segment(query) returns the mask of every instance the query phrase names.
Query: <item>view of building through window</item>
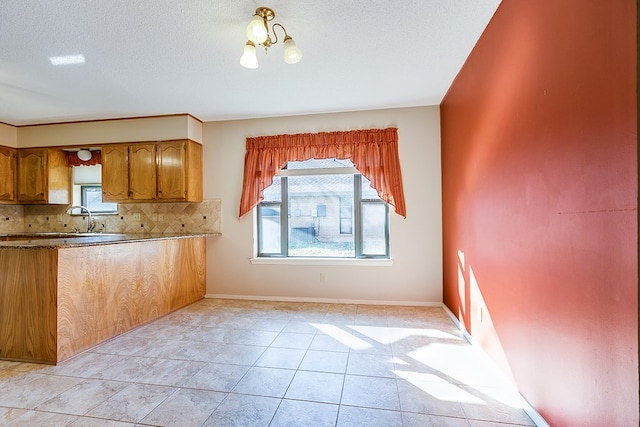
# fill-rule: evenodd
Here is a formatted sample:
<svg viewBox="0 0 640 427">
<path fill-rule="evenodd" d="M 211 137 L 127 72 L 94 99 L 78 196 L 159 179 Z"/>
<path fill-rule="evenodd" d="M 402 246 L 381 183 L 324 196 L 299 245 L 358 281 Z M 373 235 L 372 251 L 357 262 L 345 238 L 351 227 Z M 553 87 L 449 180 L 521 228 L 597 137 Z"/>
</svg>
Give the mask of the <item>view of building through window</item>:
<svg viewBox="0 0 640 427">
<path fill-rule="evenodd" d="M 285 171 L 274 179 L 273 184 L 264 191 L 264 199 L 258 207 L 258 256 L 315 257 L 361 258 L 372 257 L 388 257 L 388 206 L 370 186 L 368 181 L 358 173 L 349 160 L 323 159 L 299 162 L 289 162 Z"/>
</svg>

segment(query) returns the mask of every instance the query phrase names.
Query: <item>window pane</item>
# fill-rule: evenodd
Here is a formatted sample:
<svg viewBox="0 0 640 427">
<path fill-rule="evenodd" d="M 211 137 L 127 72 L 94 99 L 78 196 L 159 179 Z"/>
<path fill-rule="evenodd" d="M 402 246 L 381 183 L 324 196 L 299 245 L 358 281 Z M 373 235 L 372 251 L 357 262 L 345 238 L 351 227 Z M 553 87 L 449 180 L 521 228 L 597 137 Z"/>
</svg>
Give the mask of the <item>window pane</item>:
<svg viewBox="0 0 640 427">
<path fill-rule="evenodd" d="M 387 206 L 383 203 L 368 203 L 364 202 L 362 206 L 363 251 L 363 255 L 387 255 L 386 234 Z"/>
<path fill-rule="evenodd" d="M 101 186 L 81 186 L 81 205 L 86 207 L 93 213 L 113 213 L 117 212 L 117 203 L 102 203 L 102 191 Z"/>
<path fill-rule="evenodd" d="M 353 190 L 354 180 L 353 175 L 314 175 L 304 176 L 288 177 L 289 228 L 288 232 L 289 256 L 346 257 L 355 257 L 355 246 L 353 234 L 341 234 L 342 221 L 344 208 L 341 199 L 348 198 L 352 207 L 353 203 Z"/>
<path fill-rule="evenodd" d="M 341 197 L 340 202 L 340 234 L 353 234 L 353 195 L 349 196 Z"/>
<path fill-rule="evenodd" d="M 370 182 L 366 177 L 362 176 L 362 199 L 369 200 L 379 200 L 379 197 L 377 191 L 371 187 Z"/>
<path fill-rule="evenodd" d="M 281 254 L 281 226 L 280 213 L 281 209 L 279 205 L 259 205 L 259 213 L 258 217 L 260 234 L 259 239 L 259 254 Z"/>
<path fill-rule="evenodd" d="M 281 201 L 281 177 L 274 177 L 272 185 L 266 188 L 263 192 L 264 197 L 263 201 L 267 202 L 270 201 Z"/>
</svg>

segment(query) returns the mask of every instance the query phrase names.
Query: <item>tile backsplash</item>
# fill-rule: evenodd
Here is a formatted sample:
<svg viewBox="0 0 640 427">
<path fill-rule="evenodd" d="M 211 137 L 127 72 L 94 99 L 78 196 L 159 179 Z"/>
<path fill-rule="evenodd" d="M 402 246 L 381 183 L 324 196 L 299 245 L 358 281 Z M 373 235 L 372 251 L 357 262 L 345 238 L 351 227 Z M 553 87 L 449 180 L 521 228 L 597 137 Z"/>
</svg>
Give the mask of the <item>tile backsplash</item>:
<svg viewBox="0 0 640 427">
<path fill-rule="evenodd" d="M 9 233 L 22 232 L 24 229 L 24 210 L 25 206 L 19 205 L 0 205 L 0 233 Z"/>
<path fill-rule="evenodd" d="M 192 233 L 222 233 L 221 212 L 221 200 L 213 199 L 197 203 L 134 203 L 118 204 L 118 214 L 103 215 L 95 214 L 95 231 L 101 231 L 109 233 L 158 233 L 169 234 Z M 66 215 L 67 205 L 0 205 L 0 233 L 41 232 L 72 232 L 76 230 L 87 231 L 87 216 Z"/>
</svg>

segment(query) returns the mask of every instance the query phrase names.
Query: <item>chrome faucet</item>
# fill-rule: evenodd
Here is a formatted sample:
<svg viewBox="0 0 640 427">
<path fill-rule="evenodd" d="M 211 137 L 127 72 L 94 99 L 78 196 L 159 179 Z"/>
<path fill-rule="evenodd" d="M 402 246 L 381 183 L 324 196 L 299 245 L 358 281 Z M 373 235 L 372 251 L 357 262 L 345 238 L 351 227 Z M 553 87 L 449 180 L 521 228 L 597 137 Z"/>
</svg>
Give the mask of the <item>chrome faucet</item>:
<svg viewBox="0 0 640 427">
<path fill-rule="evenodd" d="M 71 214 L 72 210 L 76 208 L 83 209 L 87 212 L 88 220 L 87 227 L 87 231 L 85 232 L 89 233 L 93 231 L 95 227 L 95 224 L 93 220 L 91 211 L 86 207 L 85 206 L 77 205 L 72 205 L 67 209 L 65 213 L 67 214 Z"/>
</svg>

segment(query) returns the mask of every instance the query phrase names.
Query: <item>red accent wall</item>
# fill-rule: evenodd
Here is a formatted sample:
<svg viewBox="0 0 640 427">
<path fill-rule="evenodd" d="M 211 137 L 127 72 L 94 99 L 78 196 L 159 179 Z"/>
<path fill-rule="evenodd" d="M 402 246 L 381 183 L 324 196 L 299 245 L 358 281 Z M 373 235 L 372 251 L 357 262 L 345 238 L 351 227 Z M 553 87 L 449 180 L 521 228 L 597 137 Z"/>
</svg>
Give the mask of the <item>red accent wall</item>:
<svg viewBox="0 0 640 427">
<path fill-rule="evenodd" d="M 504 0 L 441 104 L 444 255 L 444 302 L 514 381 L 527 399 L 552 426 L 638 426 L 638 278 L 636 14 L 636 0 Z"/>
</svg>

